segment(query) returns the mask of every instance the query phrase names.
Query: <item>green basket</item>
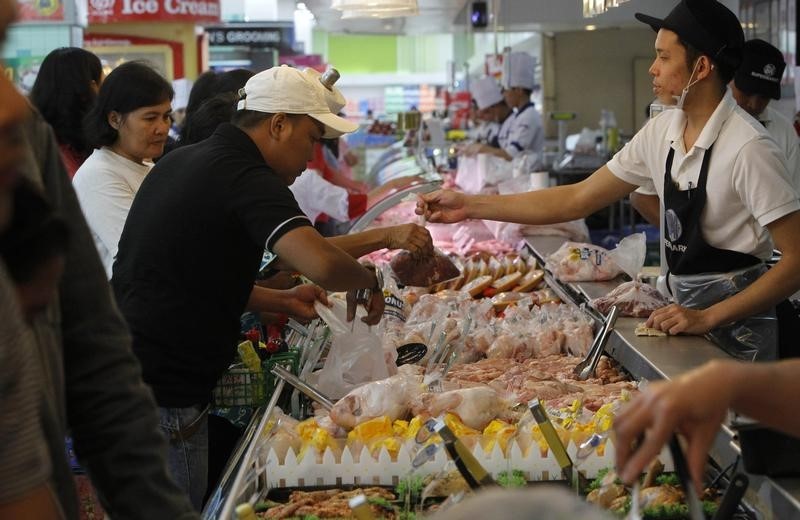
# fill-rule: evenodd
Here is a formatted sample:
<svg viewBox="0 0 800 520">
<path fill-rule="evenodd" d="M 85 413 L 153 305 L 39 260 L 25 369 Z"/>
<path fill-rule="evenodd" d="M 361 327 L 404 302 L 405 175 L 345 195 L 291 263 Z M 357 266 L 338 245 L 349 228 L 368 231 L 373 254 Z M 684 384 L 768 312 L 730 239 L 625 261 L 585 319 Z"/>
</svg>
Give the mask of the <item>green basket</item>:
<svg viewBox="0 0 800 520">
<path fill-rule="evenodd" d="M 243 365 L 235 365 L 223 374 L 212 393 L 212 407 L 259 406 L 266 403 L 271 393 L 267 391 L 267 373 L 263 371 L 252 371 Z"/>
</svg>

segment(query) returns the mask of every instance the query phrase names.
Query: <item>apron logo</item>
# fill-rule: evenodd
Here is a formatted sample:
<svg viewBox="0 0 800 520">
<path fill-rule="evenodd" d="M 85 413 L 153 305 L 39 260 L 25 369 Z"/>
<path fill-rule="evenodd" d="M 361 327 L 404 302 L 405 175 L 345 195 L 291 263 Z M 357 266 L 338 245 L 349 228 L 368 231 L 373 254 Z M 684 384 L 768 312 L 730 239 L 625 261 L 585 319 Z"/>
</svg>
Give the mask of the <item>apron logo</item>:
<svg viewBox="0 0 800 520">
<path fill-rule="evenodd" d="M 665 212 L 665 221 L 667 229 L 667 234 L 670 240 L 674 242 L 680 238 L 682 234 L 682 226 L 679 218 L 674 210 L 670 209 Z"/>
</svg>

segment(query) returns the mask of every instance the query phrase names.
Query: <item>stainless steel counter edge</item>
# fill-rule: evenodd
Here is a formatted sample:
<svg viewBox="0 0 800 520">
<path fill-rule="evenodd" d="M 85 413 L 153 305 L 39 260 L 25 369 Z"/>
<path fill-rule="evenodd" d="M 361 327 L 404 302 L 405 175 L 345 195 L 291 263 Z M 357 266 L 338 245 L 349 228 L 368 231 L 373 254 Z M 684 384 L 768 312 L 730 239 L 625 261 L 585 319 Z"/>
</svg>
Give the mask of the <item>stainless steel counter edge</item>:
<svg viewBox="0 0 800 520">
<path fill-rule="evenodd" d="M 709 341 L 699 336 L 641 337 L 635 335 L 634 328 L 643 320 L 635 318 L 619 318 L 605 350 L 635 377 L 649 380 L 670 379 L 714 359 L 726 359 L 731 357 Z M 748 474 L 750 484 L 744 499 L 765 519 L 800 519 L 800 479 L 778 479 Z M 594 298 L 605 295 L 622 282 L 622 279 L 605 282 L 564 283 L 556 281 L 548 272 L 547 281 L 560 297 L 575 305 L 581 305 Z M 734 462 L 740 454 L 734 431 L 723 425 L 713 444 L 710 455 L 720 467 L 725 468 Z M 566 241 L 565 237 L 543 236 L 527 236 L 525 240 L 532 253 L 544 264 L 545 259 Z M 598 314 L 590 312 L 596 319 Z"/>
</svg>

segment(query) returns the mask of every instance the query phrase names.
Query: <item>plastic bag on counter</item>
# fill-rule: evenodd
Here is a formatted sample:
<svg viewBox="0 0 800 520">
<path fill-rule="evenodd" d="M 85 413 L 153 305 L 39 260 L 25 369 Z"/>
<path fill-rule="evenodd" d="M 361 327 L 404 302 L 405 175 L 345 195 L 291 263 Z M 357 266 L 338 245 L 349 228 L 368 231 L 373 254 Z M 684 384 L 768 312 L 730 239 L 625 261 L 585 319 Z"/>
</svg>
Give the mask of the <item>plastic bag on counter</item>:
<svg viewBox="0 0 800 520">
<path fill-rule="evenodd" d="M 585 243 L 566 242 L 554 253 L 547 258 L 546 267 L 560 280 L 566 282 L 597 281 L 611 280 L 623 272 L 635 279 L 643 266 L 646 253 L 645 234 L 639 233 L 625 237 L 612 252 L 596 245 Z"/>
<path fill-rule="evenodd" d="M 619 308 L 621 316 L 648 318 L 652 312 L 669 304 L 669 300 L 662 295 L 657 289 L 645 283 L 637 281 L 630 281 L 620 285 L 605 296 L 593 300 L 589 303 L 600 312 L 606 315 L 614 304 Z"/>
<path fill-rule="evenodd" d="M 618 306 L 622 316 L 646 318 L 655 310 L 668 304 L 669 300 L 662 295 L 657 289 L 639 281 L 630 281 L 620 285 L 605 296 L 592 300 L 591 305 L 604 314 L 608 312 L 613 305 Z M 639 233 L 625 237 L 609 255 L 619 267 L 635 280 L 642 269 L 646 253 L 645 233 Z"/>
<path fill-rule="evenodd" d="M 456 278 L 462 274 L 449 258 L 439 250 L 434 250 L 434 255 L 417 257 L 406 251 L 402 251 L 395 256 L 390 263 L 393 271 L 401 284 L 407 286 L 429 287 L 433 285 Z"/>
<path fill-rule="evenodd" d="M 546 259 L 545 267 L 558 279 L 565 282 L 600 281 L 610 280 L 619 275 L 622 271 L 609 255 L 609 251 L 602 247 L 587 243 L 565 242 L 560 248 Z"/>
<path fill-rule="evenodd" d="M 391 361 L 391 352 L 383 350 L 379 335 L 370 331 L 368 327 L 360 320 L 358 312 L 352 324 L 348 324 L 341 318 L 346 310 L 346 304 L 340 300 L 332 298 L 333 310 L 316 303 L 315 308 L 321 319 L 326 322 L 333 334 L 332 344 L 323 368 L 314 374 L 316 385 L 322 393 L 333 399 L 339 399 L 355 388 L 365 383 L 389 377 L 390 373 L 387 363 Z M 359 311 L 363 316 L 363 309 L 359 306 Z M 392 349 L 395 360 L 397 352 Z"/>
<path fill-rule="evenodd" d="M 616 265 L 620 267 L 622 271 L 629 275 L 631 279 L 636 279 L 644 264 L 646 255 L 646 236 L 643 232 L 630 235 L 622 239 L 614 250 L 610 251 L 609 255 Z"/>
</svg>

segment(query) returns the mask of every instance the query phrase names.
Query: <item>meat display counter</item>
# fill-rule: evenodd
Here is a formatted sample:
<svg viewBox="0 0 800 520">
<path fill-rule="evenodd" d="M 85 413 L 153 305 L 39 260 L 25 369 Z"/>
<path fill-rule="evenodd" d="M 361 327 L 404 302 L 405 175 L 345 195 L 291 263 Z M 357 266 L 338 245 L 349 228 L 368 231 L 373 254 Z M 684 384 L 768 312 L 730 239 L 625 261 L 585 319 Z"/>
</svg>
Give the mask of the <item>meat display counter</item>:
<svg viewBox="0 0 800 520">
<path fill-rule="evenodd" d="M 202 516 L 207 519 L 235 519 L 234 509 L 237 504 L 248 502 L 252 503 L 263 497 L 263 490 L 268 487 L 266 473 L 286 475 L 286 487 L 301 486 L 299 476 L 306 485 L 323 485 L 320 475 L 308 472 L 309 465 L 330 468 L 341 465 L 351 465 L 355 462 L 349 458 L 338 462 L 327 452 L 317 463 L 312 456 L 302 460 L 293 456 L 281 462 L 264 453 L 262 432 L 270 421 L 272 408 L 268 405 L 257 410 L 219 485 L 212 493 Z M 704 338 L 685 336 L 651 338 L 635 336 L 634 330 L 640 318 L 619 318 L 605 349 L 606 353 L 616 360 L 635 378 L 653 380 L 675 377 L 688 370 L 711 360 L 728 358 L 726 354 Z M 759 518 L 800 518 L 800 479 L 775 479 L 749 474 L 750 485 L 744 499 L 748 506 L 757 512 Z M 597 283 L 561 283 L 548 276 L 546 282 L 566 304 L 576 307 L 594 298 L 605 295 L 619 284 L 619 280 Z M 363 483 L 386 484 L 385 476 L 390 474 L 401 459 L 392 460 L 382 455 L 374 459 L 367 457 L 341 475 L 351 481 L 354 475 L 364 478 Z M 721 469 L 730 466 L 741 454 L 732 429 L 723 426 L 716 439 L 711 454 L 712 459 Z M 561 246 L 564 237 L 538 236 L 525 238 L 530 252 L 541 261 Z M 510 460 L 514 460 L 514 466 L 523 465 L 533 452 L 524 455 L 520 452 L 510 451 L 508 457 L 495 462 L 510 469 Z M 550 459 L 546 457 L 535 461 L 537 466 L 554 474 L 559 468 L 549 468 Z M 586 306 L 586 312 L 599 321 L 601 316 Z M 611 464 L 612 455 L 601 461 L 607 465 Z M 404 194 L 394 198 L 399 201 L 409 195 Z M 486 465 L 487 470 L 493 470 L 492 465 Z M 313 474 L 316 480 L 308 480 Z"/>
<path fill-rule="evenodd" d="M 705 338 L 696 336 L 638 337 L 633 331 L 642 318 L 619 318 L 605 350 L 636 378 L 651 380 L 670 379 L 712 360 L 719 359 L 730 359 L 729 355 Z M 750 483 L 744 499 L 762 518 L 787 519 L 800 519 L 800 478 L 773 478 L 757 475 L 747 474 Z M 622 281 L 563 283 L 550 278 L 548 282 L 550 286 L 559 290 L 562 298 L 580 304 L 604 295 L 616 287 Z M 733 465 L 742 454 L 735 433 L 727 423 L 720 430 L 715 440 L 710 454 L 712 459 L 722 468 Z M 561 246 L 564 240 L 560 237 L 535 236 L 525 238 L 531 252 L 543 262 L 547 257 Z"/>
</svg>

